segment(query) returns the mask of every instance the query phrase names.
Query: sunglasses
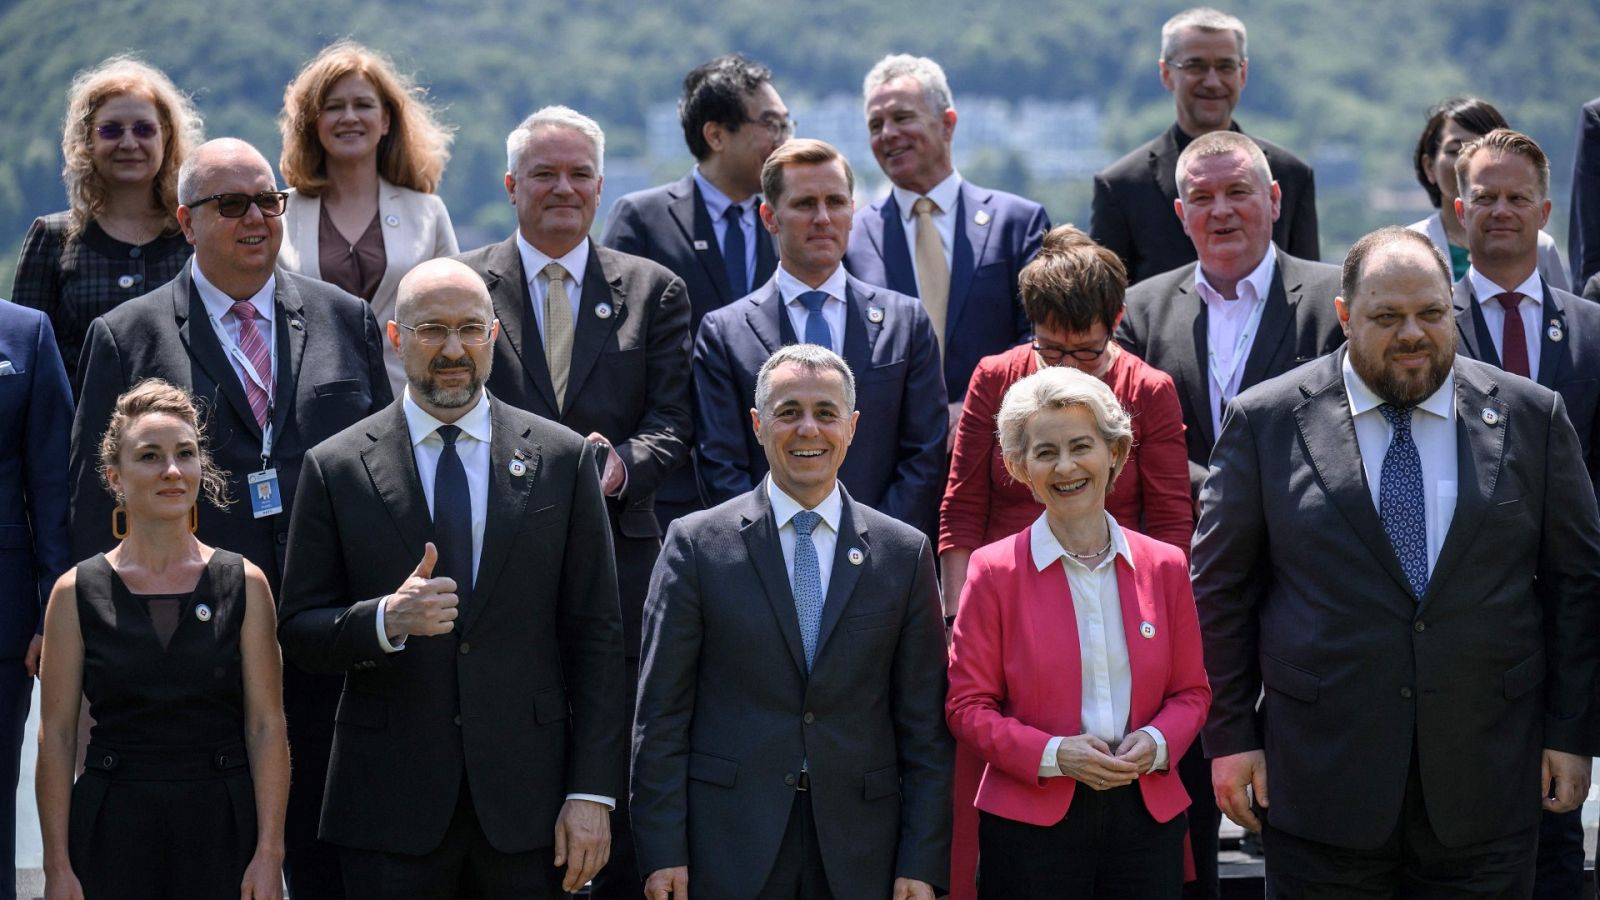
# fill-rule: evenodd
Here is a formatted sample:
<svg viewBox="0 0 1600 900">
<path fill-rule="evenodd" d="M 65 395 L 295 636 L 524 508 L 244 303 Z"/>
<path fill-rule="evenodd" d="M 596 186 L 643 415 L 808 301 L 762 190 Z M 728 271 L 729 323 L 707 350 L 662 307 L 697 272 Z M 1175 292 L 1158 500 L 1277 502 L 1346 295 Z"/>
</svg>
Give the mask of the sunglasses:
<svg viewBox="0 0 1600 900">
<path fill-rule="evenodd" d="M 229 218 L 239 218 L 245 216 L 253 203 L 265 217 L 277 217 L 284 213 L 288 193 L 279 191 L 263 191 L 253 195 L 235 192 L 215 194 L 183 204 L 192 210 L 207 203 L 216 201 L 220 215 Z"/>
<path fill-rule="evenodd" d="M 119 141 L 127 131 L 131 131 L 135 138 L 142 140 L 146 140 L 156 137 L 160 131 L 159 126 L 155 123 L 141 120 L 134 123 L 130 126 L 125 126 L 121 123 L 111 122 L 95 126 L 94 131 L 102 139 L 108 141 Z"/>
</svg>

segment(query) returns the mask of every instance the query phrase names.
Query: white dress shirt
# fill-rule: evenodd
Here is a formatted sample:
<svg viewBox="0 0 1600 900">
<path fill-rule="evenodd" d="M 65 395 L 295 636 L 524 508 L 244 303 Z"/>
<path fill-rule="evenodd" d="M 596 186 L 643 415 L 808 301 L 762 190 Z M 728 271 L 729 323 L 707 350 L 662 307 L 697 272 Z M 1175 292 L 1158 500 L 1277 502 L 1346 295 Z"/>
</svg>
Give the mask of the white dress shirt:
<svg viewBox="0 0 1600 900">
<path fill-rule="evenodd" d="M 545 299 L 549 289 L 549 281 L 543 272 L 544 267 L 553 262 L 560 263 L 567 272 L 565 283 L 571 308 L 573 328 L 576 333 L 582 299 L 582 291 L 589 251 L 589 239 L 585 238 L 580 244 L 560 258 L 550 258 L 530 244 L 519 230 L 515 235 L 525 275 L 528 279 L 532 309 L 542 342 L 545 333 L 544 312 Z"/>
<path fill-rule="evenodd" d="M 846 274 L 842 264 L 818 287 L 814 289 L 794 277 L 780 261 L 777 278 L 777 287 L 786 309 L 797 340 L 804 341 L 809 311 L 798 298 L 801 294 L 818 289 L 830 297 L 823 305 L 822 314 L 830 333 L 832 351 L 842 356 L 846 317 Z"/>
<path fill-rule="evenodd" d="M 832 491 L 812 510 L 821 516 L 821 520 L 812 532 L 812 540 L 818 556 L 820 585 L 824 601 L 827 597 L 842 512 L 842 500 L 837 481 Z M 778 534 L 790 586 L 794 590 L 794 558 L 797 533 L 792 523 L 793 516 L 806 508 L 776 485 L 769 475 L 766 479 L 766 491 L 778 530 Z"/>
<path fill-rule="evenodd" d="M 936 204 L 938 210 L 931 213 L 931 219 L 938 232 L 944 253 L 947 270 L 953 270 L 953 244 L 956 225 L 956 211 L 962 179 L 959 173 L 953 170 L 949 176 L 931 189 L 925 196 L 896 186 L 891 190 L 904 223 L 904 232 L 909 258 L 915 260 L 919 225 L 913 209 L 915 203 L 920 197 L 926 196 Z M 918 282 L 919 296 L 921 286 Z"/>
<path fill-rule="evenodd" d="M 1457 498 L 1457 443 L 1452 372 L 1437 390 L 1411 411 L 1412 435 L 1419 454 L 1424 485 L 1428 568 L 1430 577 L 1451 523 Z M 1378 408 L 1384 402 L 1357 375 L 1347 355 L 1343 365 L 1343 374 L 1363 467 L 1375 510 L 1381 510 L 1380 499 L 1382 464 L 1394 432 Z"/>
<path fill-rule="evenodd" d="M 1112 551 L 1092 569 L 1066 552 L 1050 528 L 1047 514 L 1042 514 L 1030 527 L 1030 551 L 1035 568 L 1041 573 L 1059 561 L 1064 568 L 1077 627 L 1082 688 L 1081 709 L 1081 733 L 1098 737 L 1111 748 L 1113 755 L 1126 734 L 1131 705 L 1131 674 L 1115 561 L 1120 556 L 1131 569 L 1135 565 L 1123 532 L 1109 513 L 1104 513 L 1110 534 Z M 1065 736 L 1055 736 L 1047 744 L 1040 763 L 1039 776 L 1045 778 L 1062 776 L 1056 755 Z M 1167 768 L 1167 745 L 1163 734 L 1151 724 L 1136 730 L 1147 732 L 1157 744 L 1152 771 Z"/>
<path fill-rule="evenodd" d="M 1543 327 L 1542 306 L 1545 284 L 1536 268 L 1524 282 L 1512 289 L 1522 295 L 1518 309 L 1523 321 L 1530 378 L 1537 379 L 1541 356 Z M 1503 343 L 1506 311 L 1500 302 L 1493 298 L 1507 290 L 1486 278 L 1474 267 L 1469 267 L 1467 278 L 1485 319 L 1498 358 L 1503 362 L 1505 358 Z"/>
<path fill-rule="evenodd" d="M 725 253 L 728 222 L 725 217 L 728 207 L 736 205 L 740 207 L 739 220 L 745 241 L 745 272 L 752 288 L 756 286 L 755 277 L 757 250 L 756 242 L 760 233 L 758 207 L 762 201 L 760 195 L 752 195 L 737 205 L 702 174 L 698 165 L 693 168 L 693 175 L 713 227 L 719 250 Z"/>
<path fill-rule="evenodd" d="M 231 310 L 236 300 L 211 283 L 203 274 L 197 260 L 191 259 L 191 274 L 210 322 L 222 347 L 242 385 L 250 379 L 245 373 L 242 351 L 232 352 L 238 345 L 240 321 Z M 277 366 L 277 347 L 274 339 L 275 321 L 275 274 L 269 276 L 263 287 L 248 299 L 257 312 L 256 327 L 269 349 L 271 372 L 261 374 L 268 388 L 269 401 L 276 402 L 275 377 Z"/>
<path fill-rule="evenodd" d="M 1196 263 L 1195 287 L 1207 306 L 1207 369 L 1213 433 L 1220 435 L 1222 412 L 1239 391 L 1245 367 L 1256 336 L 1275 270 L 1275 252 L 1270 246 L 1261 263 L 1236 286 L 1237 299 L 1225 299 L 1208 281 L 1201 265 Z"/>
</svg>

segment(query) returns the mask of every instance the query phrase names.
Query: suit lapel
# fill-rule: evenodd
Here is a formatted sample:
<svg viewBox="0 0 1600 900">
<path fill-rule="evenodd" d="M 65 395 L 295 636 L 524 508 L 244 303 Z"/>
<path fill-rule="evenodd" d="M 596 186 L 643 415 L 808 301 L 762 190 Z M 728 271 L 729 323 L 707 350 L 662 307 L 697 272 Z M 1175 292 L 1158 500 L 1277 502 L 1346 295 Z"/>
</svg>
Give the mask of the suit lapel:
<svg viewBox="0 0 1600 900">
<path fill-rule="evenodd" d="M 707 305 L 706 309 L 715 309 L 737 298 L 732 297 L 721 252 L 715 236 L 715 232 L 699 188 L 692 174 L 687 176 L 674 187 L 673 198 L 668 205 L 669 212 L 691 250 L 691 254 L 705 270 L 708 279 L 714 286 L 718 295 L 714 303 Z"/>
<path fill-rule="evenodd" d="M 824 604 L 817 641 L 816 660 L 820 663 L 830 636 L 850 601 L 864 569 L 873 564 L 868 529 L 856 520 L 853 510 L 853 502 L 841 484 L 842 507 L 839 532 L 831 565 L 829 587 Z M 851 562 L 850 555 L 853 550 L 861 555 L 858 562 Z"/>
<path fill-rule="evenodd" d="M 1552 389 L 1566 378 L 1569 359 L 1567 350 L 1570 331 L 1564 308 L 1547 283 L 1543 287 L 1542 320 L 1540 324 L 1540 363 L 1537 378 L 1538 383 Z M 1562 336 L 1560 340 L 1551 339 L 1553 334 Z"/>
<path fill-rule="evenodd" d="M 398 188 L 380 178 L 378 214 L 384 225 L 381 231 L 387 260 L 384 273 L 373 298 L 394 297 L 397 291 L 398 282 L 409 270 L 400 263 L 410 258 L 409 244 L 417 227 L 418 223 L 413 216 L 414 210 L 402 202 L 402 197 Z M 386 321 L 378 321 L 380 332 L 385 331 Z M 392 314 L 393 310 L 392 304 L 385 313 Z"/>
<path fill-rule="evenodd" d="M 747 322 L 769 355 L 786 345 L 797 342 L 775 279 L 757 290 L 753 305 L 746 313 Z"/>
<path fill-rule="evenodd" d="M 896 198 L 892 193 L 884 200 L 879 212 L 881 227 L 881 249 L 888 289 L 913 297 L 918 296 L 914 266 L 907 243 L 906 232 Z"/>
<path fill-rule="evenodd" d="M 1453 291 L 1453 301 L 1460 340 L 1466 349 L 1466 356 L 1501 368 L 1501 362 L 1495 348 L 1484 316 L 1476 300 L 1468 279 L 1464 278 L 1455 284 Z"/>
<path fill-rule="evenodd" d="M 1492 382 L 1477 384 L 1459 365 L 1454 368 L 1457 453 L 1457 484 L 1471 488 L 1458 490 L 1453 516 L 1421 603 L 1426 606 L 1437 594 L 1440 586 L 1461 563 L 1461 558 L 1471 544 L 1492 501 L 1503 461 L 1505 439 L 1512 413 L 1506 403 L 1497 396 L 1497 386 Z M 1484 422 L 1484 411 L 1493 409 L 1498 415 L 1495 425 Z"/>
<path fill-rule="evenodd" d="M 1124 632 L 1132 683 L 1130 694 L 1130 714 L 1137 716 L 1144 711 L 1153 711 L 1159 703 L 1160 696 L 1154 697 L 1155 703 L 1147 702 L 1147 692 L 1161 688 L 1152 679 L 1140 677 L 1143 673 L 1160 671 L 1169 665 L 1169 660 L 1152 658 L 1156 651 L 1167 653 L 1172 645 L 1158 632 L 1152 632 L 1151 637 L 1145 637 L 1141 631 L 1146 623 L 1157 629 L 1170 628 L 1170 623 L 1159 617 L 1153 590 L 1139 590 L 1140 580 L 1126 559 L 1119 557 L 1114 560 Z"/>
<path fill-rule="evenodd" d="M 596 245 L 591 240 L 588 255 L 579 311 L 576 319 L 566 400 L 569 406 L 579 395 L 609 338 L 629 312 L 621 285 L 621 275 L 612 278 L 602 265 Z M 602 302 L 610 304 L 612 314 L 603 318 L 594 311 Z"/>
<path fill-rule="evenodd" d="M 776 270 L 778 259 L 774 236 L 766 231 L 760 220 L 758 206 L 756 232 L 756 270 L 751 281 L 752 286 L 763 284 L 773 276 Z"/>
<path fill-rule="evenodd" d="M 472 600 L 461 628 L 463 635 L 478 621 L 482 610 L 496 594 L 497 581 L 509 555 L 534 485 L 541 474 L 541 448 L 531 441 L 531 428 L 515 429 L 503 416 L 504 406 L 492 398 L 490 402 L 491 428 L 488 509 Z M 526 470 L 522 476 L 513 476 L 510 471 L 512 460 L 519 458 L 525 460 Z"/>
<path fill-rule="evenodd" d="M 981 197 L 964 181 L 959 192 L 956 210 L 952 214 L 956 216 L 950 287 L 948 301 L 946 337 L 953 332 L 965 307 L 972 278 L 979 261 L 983 259 L 991 231 L 989 224 L 994 218 L 994 209 L 988 202 L 992 195 Z"/>
<path fill-rule="evenodd" d="M 1190 275 L 1179 285 L 1166 318 L 1173 330 L 1174 364 L 1172 373 L 1184 388 L 1206 447 L 1214 446 L 1216 436 L 1213 430 L 1210 396 L 1210 379 L 1208 365 L 1208 326 L 1207 307 L 1196 291 L 1192 265 Z"/>
<path fill-rule="evenodd" d="M 360 453 L 370 478 L 403 540 L 402 552 L 407 554 L 406 558 L 420 558 L 425 544 L 433 538 L 432 520 L 416 469 L 415 457 L 401 400 L 396 400 L 383 416 L 375 421 L 368 432 L 371 443 Z"/>
<path fill-rule="evenodd" d="M 278 348 L 278 370 L 276 374 L 272 423 L 275 444 L 290 423 L 291 408 L 296 401 L 298 380 L 304 355 L 306 332 L 302 300 L 295 285 L 286 278 L 283 271 L 279 270 L 276 277 L 274 329 Z"/>
<path fill-rule="evenodd" d="M 1283 254 L 1278 254 L 1267 298 L 1245 365 L 1240 384 L 1241 391 L 1262 381 L 1274 370 L 1286 371 L 1289 365 L 1274 366 L 1295 317 L 1295 312 L 1302 295 L 1302 285 L 1298 278 L 1291 283 L 1290 274 L 1285 271 Z"/>
<path fill-rule="evenodd" d="M 553 412 L 557 407 L 542 343 L 531 306 L 532 300 L 514 234 L 493 249 L 485 262 L 490 277 L 487 282 L 496 315 L 505 338 L 534 388 L 544 401 L 547 409 Z"/>
<path fill-rule="evenodd" d="M 844 352 L 841 354 L 856 374 L 857 380 L 871 366 L 874 358 L 873 350 L 889 310 L 884 310 L 878 322 L 873 322 L 867 313 L 877 294 L 869 286 L 852 278 L 847 280 L 846 294 Z"/>
<path fill-rule="evenodd" d="M 1182 151 L 1177 145 L 1176 134 L 1178 127 L 1176 122 L 1162 137 L 1147 159 L 1151 175 L 1163 197 L 1167 199 L 1169 210 L 1171 202 L 1179 197 L 1175 180 L 1176 160 Z"/>
<path fill-rule="evenodd" d="M 229 360 L 211 324 L 209 315 L 186 265 L 173 284 L 174 313 L 180 337 L 193 359 L 217 387 L 220 394 L 232 408 L 241 428 L 252 435 L 258 443 L 263 434 L 247 399 L 238 374 Z"/>
<path fill-rule="evenodd" d="M 774 517 L 766 496 L 766 483 L 764 479 L 744 498 L 745 509 L 742 513 L 741 533 L 746 545 L 749 559 L 758 576 L 784 642 L 798 671 L 804 676 L 806 671 L 803 647 L 795 605 Z"/>
</svg>

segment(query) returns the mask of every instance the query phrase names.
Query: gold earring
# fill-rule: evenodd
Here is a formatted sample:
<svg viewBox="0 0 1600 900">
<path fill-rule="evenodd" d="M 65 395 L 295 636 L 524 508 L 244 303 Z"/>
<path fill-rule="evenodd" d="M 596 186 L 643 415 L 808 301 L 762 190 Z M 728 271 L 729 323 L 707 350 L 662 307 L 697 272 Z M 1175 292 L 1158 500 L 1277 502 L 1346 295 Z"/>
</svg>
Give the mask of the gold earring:
<svg viewBox="0 0 1600 900">
<path fill-rule="evenodd" d="M 127 510 L 120 502 L 111 512 L 112 523 L 111 528 L 113 537 L 119 540 L 127 538 L 128 533 Z"/>
<path fill-rule="evenodd" d="M 198 524 L 198 507 L 197 504 L 191 507 L 189 514 L 189 529 L 192 535 L 197 532 Z"/>
</svg>

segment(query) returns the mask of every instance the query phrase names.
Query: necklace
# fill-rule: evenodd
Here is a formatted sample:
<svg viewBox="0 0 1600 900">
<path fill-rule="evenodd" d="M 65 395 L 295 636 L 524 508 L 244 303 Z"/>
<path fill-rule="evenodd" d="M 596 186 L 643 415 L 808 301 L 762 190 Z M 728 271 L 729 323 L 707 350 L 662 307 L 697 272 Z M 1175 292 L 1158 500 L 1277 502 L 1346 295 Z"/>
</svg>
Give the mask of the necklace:
<svg viewBox="0 0 1600 900">
<path fill-rule="evenodd" d="M 1108 534 L 1108 539 L 1105 545 L 1098 550 L 1087 554 L 1079 554 L 1063 546 L 1063 551 L 1073 558 L 1081 560 L 1098 558 L 1108 552 L 1112 546 L 1112 541 Z"/>
</svg>

